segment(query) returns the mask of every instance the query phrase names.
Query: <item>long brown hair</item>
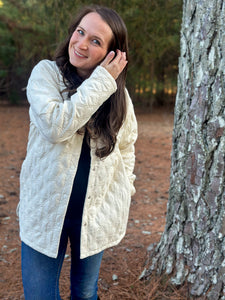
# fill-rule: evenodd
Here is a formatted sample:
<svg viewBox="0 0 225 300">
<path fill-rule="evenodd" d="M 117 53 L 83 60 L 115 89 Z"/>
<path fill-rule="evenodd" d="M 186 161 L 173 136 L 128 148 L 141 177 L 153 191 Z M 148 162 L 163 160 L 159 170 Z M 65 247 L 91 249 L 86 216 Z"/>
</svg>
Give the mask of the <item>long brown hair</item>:
<svg viewBox="0 0 225 300">
<path fill-rule="evenodd" d="M 101 17 L 110 27 L 113 33 L 113 37 L 109 47 L 108 51 L 115 51 L 118 49 L 126 53 L 127 58 L 128 60 L 128 36 L 126 27 L 121 17 L 113 10 L 109 8 L 101 6 L 87 6 L 82 9 L 70 26 L 68 32 L 68 36 L 55 52 L 55 59 L 57 64 L 62 73 L 64 82 L 69 92 L 70 96 L 75 93 L 78 86 L 82 83 L 82 79 L 78 75 L 75 67 L 70 64 L 69 57 L 68 48 L 71 36 L 80 23 L 83 17 L 89 13 L 94 12 L 98 13 Z M 126 113 L 125 84 L 127 69 L 127 65 L 117 79 L 117 90 L 110 98 L 105 101 L 91 118 L 86 125 L 86 127 L 89 138 L 96 139 L 100 138 L 103 146 L 96 149 L 96 155 L 101 158 L 108 156 L 114 149 L 117 137 L 117 134 L 124 120 Z"/>
</svg>

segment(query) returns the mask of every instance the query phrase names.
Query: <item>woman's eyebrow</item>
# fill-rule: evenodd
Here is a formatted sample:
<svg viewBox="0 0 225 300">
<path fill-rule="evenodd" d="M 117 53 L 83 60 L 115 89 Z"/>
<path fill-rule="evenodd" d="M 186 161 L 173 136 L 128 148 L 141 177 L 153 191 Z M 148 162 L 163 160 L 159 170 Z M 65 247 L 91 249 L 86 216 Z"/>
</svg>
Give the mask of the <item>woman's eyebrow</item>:
<svg viewBox="0 0 225 300">
<path fill-rule="evenodd" d="M 99 40 L 103 43 L 104 42 L 102 38 L 98 36 L 94 35 L 92 37 Z M 80 25 L 79 24 L 77 28 L 79 28 L 83 30 L 84 32 L 88 32 L 84 29 L 86 28 L 84 28 Z"/>
</svg>

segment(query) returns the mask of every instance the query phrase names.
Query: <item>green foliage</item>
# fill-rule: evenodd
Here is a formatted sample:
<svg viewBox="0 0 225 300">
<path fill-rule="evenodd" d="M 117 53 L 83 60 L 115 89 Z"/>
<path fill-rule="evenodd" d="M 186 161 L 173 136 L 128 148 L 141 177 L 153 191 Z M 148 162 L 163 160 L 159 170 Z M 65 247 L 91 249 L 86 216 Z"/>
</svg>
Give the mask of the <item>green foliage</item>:
<svg viewBox="0 0 225 300">
<path fill-rule="evenodd" d="M 129 31 L 130 48 L 132 69 L 129 75 L 128 82 L 134 82 L 136 87 L 141 93 L 139 96 L 139 101 L 146 103 L 148 105 L 152 105 L 154 101 L 163 102 L 165 98 L 165 88 L 172 89 L 176 84 L 177 70 L 179 51 L 179 34 L 181 19 L 181 10 L 182 6 L 180 1 L 170 0 L 165 1 L 154 0 L 150 1 L 136 1 L 137 3 L 128 10 L 126 12 L 125 17 Z M 137 80 L 139 77 L 139 83 Z"/>
<path fill-rule="evenodd" d="M 179 52 L 179 33 L 180 29 L 182 4 L 180 0 L 111 0 L 110 7 L 114 8 L 123 18 L 128 28 L 130 53 L 129 62 L 129 68 L 127 84 L 132 95 L 133 99 L 144 105 L 150 106 L 155 102 L 165 102 L 165 94 L 166 87 L 171 90 L 176 87 L 177 68 Z M 109 6 L 108 0 L 91 1 L 69 0 L 0 0 L 0 95 L 10 97 L 10 95 L 17 95 L 25 98 L 25 93 L 20 90 L 25 87 L 31 70 L 40 59 L 52 57 L 57 46 L 64 38 L 69 24 L 79 7 L 91 4 L 96 4 Z"/>
</svg>

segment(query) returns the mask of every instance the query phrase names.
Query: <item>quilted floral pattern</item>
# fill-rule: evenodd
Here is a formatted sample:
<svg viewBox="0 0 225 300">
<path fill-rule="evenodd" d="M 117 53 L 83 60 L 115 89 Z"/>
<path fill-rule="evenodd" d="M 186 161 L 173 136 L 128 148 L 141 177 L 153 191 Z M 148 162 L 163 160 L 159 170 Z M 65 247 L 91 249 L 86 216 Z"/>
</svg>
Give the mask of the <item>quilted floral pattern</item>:
<svg viewBox="0 0 225 300">
<path fill-rule="evenodd" d="M 68 99 L 59 69 L 54 62 L 43 59 L 33 70 L 28 83 L 27 94 L 30 105 L 30 130 L 28 139 L 27 154 L 22 166 L 20 180 L 21 185 L 20 194 L 20 204 L 18 209 L 20 224 L 20 235 L 22 240 L 31 247 L 40 252 L 51 257 L 57 256 L 61 232 L 81 150 L 83 136 L 77 133 L 78 129 L 85 125 L 92 115 L 110 95 L 116 91 L 116 83 L 112 76 L 103 67 L 98 66 L 89 78 L 78 88 L 77 93 Z M 118 243 L 125 234 L 129 210 L 131 196 L 135 191 L 133 184 L 135 177 L 133 173 L 135 159 L 134 146 L 137 136 L 137 124 L 131 100 L 126 90 L 128 109 L 126 118 L 119 132 L 116 146 L 113 152 L 105 159 L 100 159 L 95 156 L 95 144 L 91 142 L 91 165 L 89 179 L 82 220 L 81 247 L 81 259 L 99 252 Z"/>
</svg>

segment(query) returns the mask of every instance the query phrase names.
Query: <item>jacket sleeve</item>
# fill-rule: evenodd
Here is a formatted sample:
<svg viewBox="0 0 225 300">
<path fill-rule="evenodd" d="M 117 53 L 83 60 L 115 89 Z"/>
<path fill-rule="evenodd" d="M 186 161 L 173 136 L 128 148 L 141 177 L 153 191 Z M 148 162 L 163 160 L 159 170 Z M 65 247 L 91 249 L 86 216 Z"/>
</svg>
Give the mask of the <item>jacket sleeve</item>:
<svg viewBox="0 0 225 300">
<path fill-rule="evenodd" d="M 75 134 L 75 132 L 85 124 L 103 103 L 105 101 L 116 91 L 117 87 L 116 83 L 113 77 L 109 74 L 105 68 L 98 66 L 93 72 L 91 76 L 82 83 L 75 94 L 68 100 L 63 101 L 61 93 L 63 89 L 62 85 L 62 81 L 58 68 L 54 62 L 46 60 L 43 60 L 36 65 L 33 70 L 29 79 L 27 89 L 27 95 L 30 106 L 30 112 L 31 120 L 35 125 L 43 136 L 45 138 L 52 143 L 57 143 L 65 141 Z"/>
<path fill-rule="evenodd" d="M 128 93 L 126 89 L 125 91 L 127 102 L 127 113 L 126 118 L 121 129 L 122 129 L 122 134 L 119 145 L 120 150 L 123 160 L 125 167 L 125 169 L 131 185 L 131 196 L 135 194 L 135 192 L 134 181 L 136 177 L 134 173 L 133 174 L 135 163 L 135 150 L 134 145 L 137 139 L 137 122 L 132 102 Z"/>
</svg>

